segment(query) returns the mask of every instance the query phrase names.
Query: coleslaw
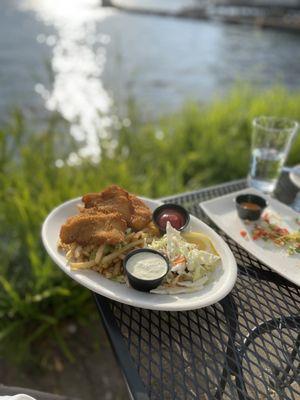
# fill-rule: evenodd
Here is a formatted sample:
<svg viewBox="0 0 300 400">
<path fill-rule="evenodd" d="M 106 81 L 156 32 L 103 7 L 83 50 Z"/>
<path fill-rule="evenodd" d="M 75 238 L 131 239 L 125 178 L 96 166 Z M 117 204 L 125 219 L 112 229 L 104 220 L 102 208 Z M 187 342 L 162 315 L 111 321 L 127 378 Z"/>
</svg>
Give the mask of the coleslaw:
<svg viewBox="0 0 300 400">
<path fill-rule="evenodd" d="M 169 259 L 170 265 L 170 269 L 163 284 L 157 288 L 152 290 L 151 293 L 164 294 L 174 294 L 187 293 L 199 290 L 208 282 L 219 263 L 220 259 L 219 255 L 214 254 L 204 250 L 200 250 L 197 244 L 186 241 L 182 236 L 180 232 L 173 228 L 168 221 L 166 229 L 166 234 L 162 237 L 154 240 L 147 246 L 162 253 Z"/>
</svg>

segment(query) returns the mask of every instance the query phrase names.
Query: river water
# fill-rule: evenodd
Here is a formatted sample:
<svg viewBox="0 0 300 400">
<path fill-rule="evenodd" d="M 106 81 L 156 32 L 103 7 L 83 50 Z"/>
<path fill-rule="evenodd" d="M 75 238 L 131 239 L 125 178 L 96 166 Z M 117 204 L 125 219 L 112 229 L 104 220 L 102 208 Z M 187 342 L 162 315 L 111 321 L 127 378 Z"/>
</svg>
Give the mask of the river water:
<svg viewBox="0 0 300 400">
<path fill-rule="evenodd" d="M 83 142 L 82 155 L 90 154 L 98 157 L 98 140 L 106 135 L 115 113 L 125 115 L 128 100 L 134 99 L 145 119 L 176 110 L 187 100 L 208 101 L 216 95 L 224 96 L 236 81 L 245 82 L 264 88 L 279 82 L 292 90 L 300 88 L 300 35 L 270 30 L 259 30 L 249 26 L 226 25 L 216 22 L 199 21 L 131 14 L 111 9 L 100 8 L 98 0 L 1 0 L 0 27 L 0 119 L 4 119 L 10 106 L 19 106 L 35 115 L 42 115 L 45 110 L 58 111 L 71 125 L 71 135 Z M 192 4 L 194 0 L 145 0 L 143 4 L 165 8 L 175 8 L 181 5 Z M 126 0 L 132 4 L 141 4 L 142 0 Z"/>
</svg>

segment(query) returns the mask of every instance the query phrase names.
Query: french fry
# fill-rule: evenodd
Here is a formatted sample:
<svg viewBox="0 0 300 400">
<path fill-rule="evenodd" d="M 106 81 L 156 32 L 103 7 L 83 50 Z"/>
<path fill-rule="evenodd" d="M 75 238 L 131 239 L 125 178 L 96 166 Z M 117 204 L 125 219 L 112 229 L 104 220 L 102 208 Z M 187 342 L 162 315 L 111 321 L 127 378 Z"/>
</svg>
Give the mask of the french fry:
<svg viewBox="0 0 300 400">
<path fill-rule="evenodd" d="M 89 261 L 83 262 L 74 262 L 70 263 L 70 266 L 72 270 L 85 269 L 89 269 L 95 265 L 95 261 L 93 260 Z"/>
<path fill-rule="evenodd" d="M 67 251 L 66 255 L 67 259 L 73 258 L 72 257 L 73 251 L 71 250 L 73 249 L 71 249 Z"/>
<path fill-rule="evenodd" d="M 104 244 L 100 246 L 97 251 L 95 258 L 95 263 L 98 264 L 99 264 L 103 256 L 103 253 L 105 245 Z"/>
<path fill-rule="evenodd" d="M 120 274 L 121 270 L 121 261 L 117 261 L 119 262 L 115 263 L 113 272 L 113 276 L 118 276 Z"/>
<path fill-rule="evenodd" d="M 74 256 L 77 260 L 81 255 L 82 251 L 82 246 L 77 246 L 74 252 Z"/>
<path fill-rule="evenodd" d="M 102 264 L 104 268 L 104 265 L 107 265 L 106 269 L 107 268 L 109 263 L 114 259 L 119 256 L 123 253 L 136 246 L 143 243 L 143 242 L 142 238 L 141 240 L 135 241 L 129 244 L 118 250 L 116 250 L 110 254 L 102 258 Z"/>
</svg>

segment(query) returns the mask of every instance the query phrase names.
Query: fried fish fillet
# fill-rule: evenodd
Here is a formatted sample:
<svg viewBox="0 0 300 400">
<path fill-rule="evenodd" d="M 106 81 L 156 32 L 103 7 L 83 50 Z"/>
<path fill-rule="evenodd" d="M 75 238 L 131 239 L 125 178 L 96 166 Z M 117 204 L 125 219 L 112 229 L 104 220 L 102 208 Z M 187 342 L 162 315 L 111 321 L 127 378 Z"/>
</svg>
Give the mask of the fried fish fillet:
<svg viewBox="0 0 300 400">
<path fill-rule="evenodd" d="M 127 223 L 118 213 L 104 214 L 98 213 L 93 215 L 89 214 L 81 214 L 68 218 L 65 224 L 61 227 L 60 238 L 63 243 L 68 244 L 75 242 L 82 245 L 91 244 L 101 244 L 105 243 L 112 244 L 116 244 L 122 242 L 125 238 L 125 231 L 127 228 Z"/>
<path fill-rule="evenodd" d="M 80 211 L 79 215 L 69 218 L 61 228 L 60 235 L 61 242 L 67 244 L 74 242 L 82 245 L 91 244 L 103 244 L 101 243 L 116 244 L 122 242 L 125 238 L 125 230 L 129 227 L 135 231 L 139 231 L 146 227 L 151 220 L 151 210 L 143 201 L 116 185 L 112 185 L 99 193 L 90 193 L 83 196 L 82 199 L 84 206 Z"/>
<path fill-rule="evenodd" d="M 133 207 L 130 201 L 128 192 L 121 188 L 116 185 L 111 185 L 106 189 L 99 193 L 91 193 L 86 195 L 81 198 L 85 206 L 82 212 L 95 213 L 102 213 L 106 214 L 114 212 L 118 212 L 129 224 L 132 215 L 134 211 Z"/>
<path fill-rule="evenodd" d="M 85 206 L 85 208 L 81 211 L 89 213 L 107 213 L 116 212 L 120 213 L 127 222 L 129 227 L 136 231 L 143 229 L 151 220 L 151 211 L 147 205 L 143 201 L 116 185 L 112 185 L 99 193 L 91 193 L 83 196 L 82 200 Z"/>
<path fill-rule="evenodd" d="M 133 195 L 129 195 L 129 198 L 134 210 L 131 216 L 130 223 L 129 221 L 129 225 L 134 231 L 142 230 L 151 220 L 152 213 L 148 206 L 141 200 L 135 196 Z"/>
<path fill-rule="evenodd" d="M 101 192 L 97 193 L 89 193 L 83 196 L 82 200 L 86 208 L 90 208 L 107 202 L 109 204 L 113 201 L 119 198 L 124 198 L 128 199 L 129 194 L 127 191 L 116 185 L 111 185 L 105 189 Z"/>
</svg>

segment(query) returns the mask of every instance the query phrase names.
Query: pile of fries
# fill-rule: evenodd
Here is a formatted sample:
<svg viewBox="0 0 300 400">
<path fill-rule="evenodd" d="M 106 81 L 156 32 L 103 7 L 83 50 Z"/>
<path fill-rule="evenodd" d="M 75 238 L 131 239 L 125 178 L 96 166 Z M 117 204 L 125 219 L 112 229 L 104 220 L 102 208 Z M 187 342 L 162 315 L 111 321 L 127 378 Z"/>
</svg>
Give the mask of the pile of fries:
<svg viewBox="0 0 300 400">
<path fill-rule="evenodd" d="M 59 246 L 66 254 L 67 259 L 71 269 L 74 270 L 91 269 L 110 279 L 115 279 L 123 283 L 124 278 L 122 261 L 129 252 L 136 249 L 144 247 L 148 236 L 146 232 L 140 231 L 138 232 L 131 232 L 125 235 L 125 241 L 118 245 L 112 246 L 105 244 L 98 246 L 93 244 L 82 246 L 75 243 L 67 245 L 60 242 Z"/>
</svg>

